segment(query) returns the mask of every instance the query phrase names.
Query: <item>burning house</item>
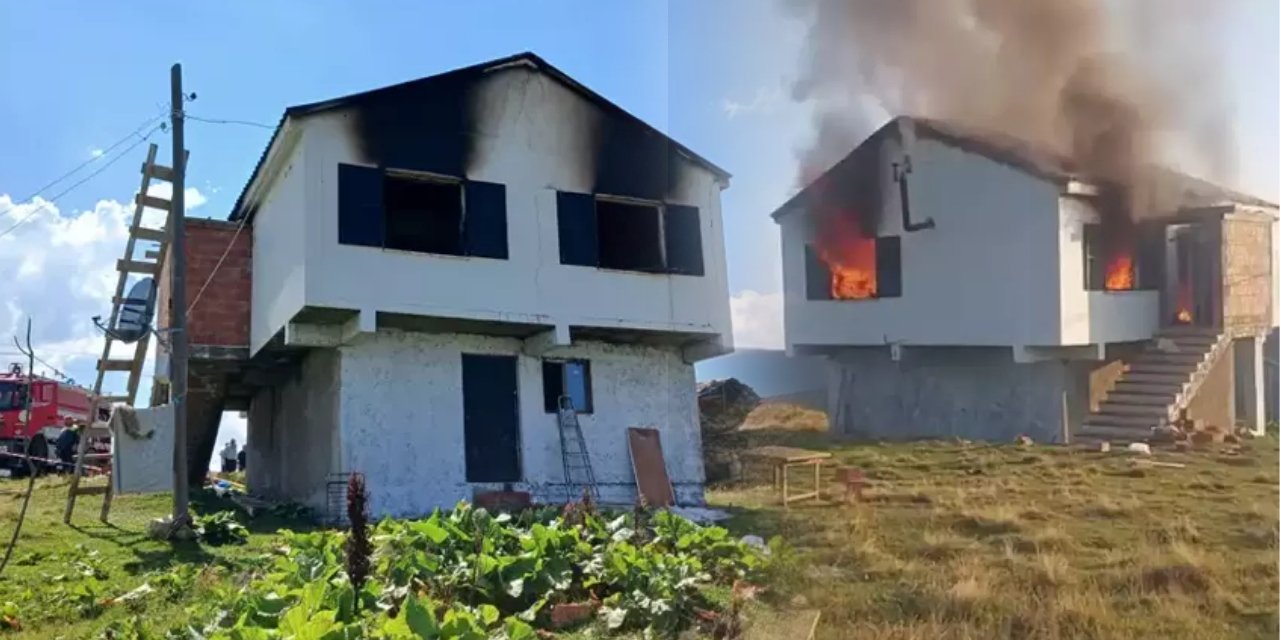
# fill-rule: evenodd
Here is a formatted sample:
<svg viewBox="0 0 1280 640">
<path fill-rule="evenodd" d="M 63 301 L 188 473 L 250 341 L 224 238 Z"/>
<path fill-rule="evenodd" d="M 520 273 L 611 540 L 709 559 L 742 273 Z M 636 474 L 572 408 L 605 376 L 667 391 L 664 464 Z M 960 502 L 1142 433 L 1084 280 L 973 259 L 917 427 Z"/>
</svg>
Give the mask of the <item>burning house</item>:
<svg viewBox="0 0 1280 640">
<path fill-rule="evenodd" d="M 828 410 L 834 432 L 870 438 L 957 437 L 1006 440 L 1023 433 L 1049 443 L 1080 436 L 1144 440 L 1152 428 L 1186 416 L 1229 428 L 1239 421 L 1258 431 L 1263 427 L 1263 340 L 1276 323 L 1277 205 L 1168 171 L 1153 169 L 1125 187 L 1123 207 L 1143 207 L 1117 213 L 1116 184 L 1078 170 L 1073 160 L 1016 138 L 935 120 L 898 117 L 882 127 L 772 214 L 781 228 L 787 350 L 826 357 L 828 364 Z"/>
<path fill-rule="evenodd" d="M 637 496 L 627 437 L 631 426 L 657 429 L 675 495 L 682 504 L 701 500 L 703 473 L 693 362 L 732 351 L 720 194 L 728 185 L 729 175 L 532 54 L 522 54 L 410 82 L 286 110 L 227 223 L 188 226 L 189 279 L 202 282 L 214 268 L 219 278 L 191 314 L 190 459 L 208 460 L 220 410 L 248 412 L 247 482 L 253 493 L 325 508 L 327 486 L 351 471 L 365 474 L 375 514 L 420 514 L 487 491 L 529 491 L 537 501 L 564 499 L 568 465 L 557 415 L 566 400 L 576 412 L 601 501 L 631 504 Z M 215 253 L 239 239 L 224 263 Z"/>
</svg>

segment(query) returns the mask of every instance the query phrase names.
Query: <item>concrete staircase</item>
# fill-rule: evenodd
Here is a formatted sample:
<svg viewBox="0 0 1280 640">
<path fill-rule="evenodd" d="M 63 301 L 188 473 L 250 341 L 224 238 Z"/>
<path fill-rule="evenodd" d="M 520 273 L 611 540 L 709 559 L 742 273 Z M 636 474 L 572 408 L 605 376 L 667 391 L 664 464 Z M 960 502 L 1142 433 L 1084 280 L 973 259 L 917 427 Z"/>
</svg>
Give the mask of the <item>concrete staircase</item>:
<svg viewBox="0 0 1280 640">
<path fill-rule="evenodd" d="M 1161 331 L 1142 353 L 1132 360 L 1111 391 L 1106 394 L 1096 411 L 1089 415 L 1073 439 L 1084 441 L 1105 440 L 1120 443 L 1149 441 L 1153 428 L 1170 424 L 1190 402 L 1213 366 L 1230 345 L 1230 341 L 1213 329 L 1198 327 L 1169 327 Z"/>
</svg>

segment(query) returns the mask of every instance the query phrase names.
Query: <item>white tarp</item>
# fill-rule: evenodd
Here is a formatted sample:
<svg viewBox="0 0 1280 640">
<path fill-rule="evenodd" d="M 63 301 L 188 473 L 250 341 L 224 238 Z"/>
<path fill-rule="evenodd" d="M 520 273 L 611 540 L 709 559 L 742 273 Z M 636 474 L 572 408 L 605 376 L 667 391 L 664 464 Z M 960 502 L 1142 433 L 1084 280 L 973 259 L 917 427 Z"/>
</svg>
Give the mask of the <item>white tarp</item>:
<svg viewBox="0 0 1280 640">
<path fill-rule="evenodd" d="M 121 406 L 114 410 L 110 423 L 113 427 L 113 481 L 115 493 L 160 493 L 172 491 L 173 447 L 173 408 L 170 404 L 149 408 L 132 408 Z M 123 415 L 122 409 L 134 412 L 131 418 Z"/>
</svg>

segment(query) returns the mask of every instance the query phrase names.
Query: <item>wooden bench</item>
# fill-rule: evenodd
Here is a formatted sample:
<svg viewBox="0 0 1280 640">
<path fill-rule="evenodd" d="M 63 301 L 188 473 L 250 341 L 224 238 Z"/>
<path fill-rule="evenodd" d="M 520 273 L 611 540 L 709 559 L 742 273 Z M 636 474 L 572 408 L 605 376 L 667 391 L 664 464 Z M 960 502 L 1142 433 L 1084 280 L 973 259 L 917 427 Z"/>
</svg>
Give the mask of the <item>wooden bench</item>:
<svg viewBox="0 0 1280 640">
<path fill-rule="evenodd" d="M 784 507 L 793 502 L 809 499 L 819 499 L 821 491 L 821 471 L 823 462 L 832 457 L 830 453 L 782 446 L 765 446 L 748 450 L 743 453 L 744 460 L 755 460 L 769 465 L 772 469 L 774 489 L 780 492 L 782 503 Z M 811 466 L 813 470 L 813 490 L 809 492 L 791 494 L 788 473 L 791 468 Z"/>
</svg>

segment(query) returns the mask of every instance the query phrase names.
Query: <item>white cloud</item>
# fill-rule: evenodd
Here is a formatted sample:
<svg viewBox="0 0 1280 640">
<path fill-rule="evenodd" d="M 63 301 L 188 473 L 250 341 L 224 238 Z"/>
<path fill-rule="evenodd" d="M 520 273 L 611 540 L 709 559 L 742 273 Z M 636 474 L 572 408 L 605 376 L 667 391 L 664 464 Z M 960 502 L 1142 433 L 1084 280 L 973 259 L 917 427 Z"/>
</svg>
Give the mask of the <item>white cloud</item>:
<svg viewBox="0 0 1280 640">
<path fill-rule="evenodd" d="M 746 102 L 726 98 L 722 102 L 721 108 L 728 118 L 732 119 L 738 116 L 756 113 L 769 114 L 783 104 L 783 95 L 781 89 L 777 87 L 759 87 L 751 100 Z"/>
<path fill-rule="evenodd" d="M 90 155 L 94 158 L 98 158 L 104 155 L 105 151 L 100 148 L 90 148 Z"/>
<path fill-rule="evenodd" d="M 0 193 L 0 232 L 12 227 L 12 231 L 0 237 L 0 292 L 0 360 L 3 364 L 22 360 L 13 344 L 13 336 L 25 332 L 26 318 L 32 318 L 32 341 L 38 358 L 46 364 L 37 364 L 37 371 L 60 370 L 88 388 L 94 382 L 96 359 L 101 355 L 104 337 L 91 321 L 94 316 L 108 317 L 118 276 L 114 263 L 122 257 L 134 206 L 112 199 L 99 200 L 91 209 L 63 213 L 56 204 L 39 198 L 15 204 L 10 196 Z M 123 392 L 125 375 L 111 373 L 103 389 L 109 393 Z M 164 213 L 146 211 L 143 224 L 159 227 Z M 147 397 L 152 359 L 148 358 L 139 397 Z M 109 356 L 118 358 L 133 354 L 133 346 L 117 345 Z M 135 249 L 135 256 L 141 256 L 151 243 L 140 243 Z"/>
<path fill-rule="evenodd" d="M 732 296 L 730 302 L 735 346 L 746 348 L 763 348 L 778 349 L 784 347 L 783 321 L 783 294 L 779 292 L 762 293 L 752 290 L 744 290 Z"/>
<path fill-rule="evenodd" d="M 186 187 L 184 190 L 184 205 L 186 210 L 190 211 L 199 207 L 207 202 L 207 197 L 196 187 Z M 150 186 L 147 194 L 169 200 L 172 195 L 172 184 L 167 182 L 156 182 Z"/>
</svg>

